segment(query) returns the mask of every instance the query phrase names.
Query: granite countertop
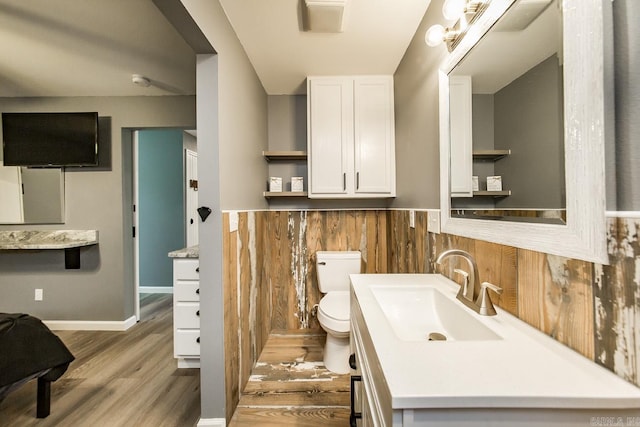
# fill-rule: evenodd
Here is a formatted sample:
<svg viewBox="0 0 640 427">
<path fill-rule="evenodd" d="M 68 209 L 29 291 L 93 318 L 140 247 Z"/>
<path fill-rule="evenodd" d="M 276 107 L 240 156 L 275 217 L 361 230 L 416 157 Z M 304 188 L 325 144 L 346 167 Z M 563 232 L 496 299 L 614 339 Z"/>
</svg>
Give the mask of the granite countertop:
<svg viewBox="0 0 640 427">
<path fill-rule="evenodd" d="M 167 253 L 170 258 L 199 258 L 199 245 L 195 245 L 193 246 L 184 248 Z"/>
<path fill-rule="evenodd" d="M 0 231 L 0 250 L 23 250 L 46 249 L 67 249 L 98 244 L 98 230 L 41 230 L 37 231 L 33 230 L 15 230 L 13 231 Z"/>
</svg>

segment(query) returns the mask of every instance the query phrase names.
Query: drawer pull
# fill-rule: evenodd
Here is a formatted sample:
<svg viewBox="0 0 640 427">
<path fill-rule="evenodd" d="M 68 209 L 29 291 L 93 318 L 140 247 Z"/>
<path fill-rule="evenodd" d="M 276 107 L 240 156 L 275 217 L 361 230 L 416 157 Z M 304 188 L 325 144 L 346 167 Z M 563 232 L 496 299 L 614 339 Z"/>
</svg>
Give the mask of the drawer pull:
<svg viewBox="0 0 640 427">
<path fill-rule="evenodd" d="M 350 378 L 351 391 L 350 396 L 350 427 L 357 427 L 357 419 L 362 419 L 362 413 L 355 411 L 355 381 L 361 382 L 363 378 L 359 375 L 352 375 Z"/>
<path fill-rule="evenodd" d="M 195 271 L 198 273 L 199 273 L 199 267 L 197 267 Z"/>
<path fill-rule="evenodd" d="M 196 313 L 196 316 L 200 316 L 200 312 L 199 309 Z"/>
<path fill-rule="evenodd" d="M 200 293 L 200 289 L 199 288 L 194 292 L 199 295 Z"/>
<path fill-rule="evenodd" d="M 196 340 L 196 341 L 199 345 L 200 341 L 200 337 L 199 336 Z"/>
</svg>

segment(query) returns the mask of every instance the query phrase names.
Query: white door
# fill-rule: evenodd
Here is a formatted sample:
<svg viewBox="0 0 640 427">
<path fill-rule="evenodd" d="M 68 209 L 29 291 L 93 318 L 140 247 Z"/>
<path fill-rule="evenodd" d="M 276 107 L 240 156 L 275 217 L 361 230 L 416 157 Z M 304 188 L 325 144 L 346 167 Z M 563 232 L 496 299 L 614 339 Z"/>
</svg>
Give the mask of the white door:
<svg viewBox="0 0 640 427">
<path fill-rule="evenodd" d="M 13 166 L 4 166 L 0 159 L 0 223 L 22 223 L 24 219 L 22 185 L 20 168 Z"/>
<path fill-rule="evenodd" d="M 393 92 L 392 76 L 372 76 L 370 77 L 359 77 L 354 80 L 354 140 L 356 181 L 354 189 L 356 193 L 382 194 L 395 195 L 395 166 Z"/>
<path fill-rule="evenodd" d="M 193 151 L 185 149 L 186 188 L 185 192 L 186 196 L 186 243 L 188 247 L 193 246 L 198 244 L 198 215 L 197 211 L 198 205 L 198 189 L 197 166 L 197 153 Z"/>
</svg>

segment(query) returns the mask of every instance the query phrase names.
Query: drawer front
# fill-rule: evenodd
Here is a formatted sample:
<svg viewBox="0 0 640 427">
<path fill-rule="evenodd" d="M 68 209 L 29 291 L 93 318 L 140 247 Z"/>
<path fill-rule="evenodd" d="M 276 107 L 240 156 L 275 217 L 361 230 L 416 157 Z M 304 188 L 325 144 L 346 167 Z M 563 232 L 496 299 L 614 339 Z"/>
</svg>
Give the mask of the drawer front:
<svg viewBox="0 0 640 427">
<path fill-rule="evenodd" d="M 174 285 L 174 302 L 183 302 L 187 301 L 194 302 L 200 302 L 199 287 L 199 281 L 183 281 L 177 280 Z"/>
<path fill-rule="evenodd" d="M 198 302 L 188 302 L 186 303 L 177 303 L 174 307 L 174 328 L 178 329 L 182 328 L 189 329 L 200 329 L 200 319 L 199 315 L 200 305 Z"/>
<path fill-rule="evenodd" d="M 174 280 L 199 280 L 199 259 L 175 259 L 174 262 Z"/>
<path fill-rule="evenodd" d="M 176 357 L 195 356 L 200 356 L 200 345 L 199 341 L 200 337 L 200 332 L 198 329 L 194 330 L 186 329 L 188 330 L 176 330 L 174 336 L 174 354 Z"/>
</svg>

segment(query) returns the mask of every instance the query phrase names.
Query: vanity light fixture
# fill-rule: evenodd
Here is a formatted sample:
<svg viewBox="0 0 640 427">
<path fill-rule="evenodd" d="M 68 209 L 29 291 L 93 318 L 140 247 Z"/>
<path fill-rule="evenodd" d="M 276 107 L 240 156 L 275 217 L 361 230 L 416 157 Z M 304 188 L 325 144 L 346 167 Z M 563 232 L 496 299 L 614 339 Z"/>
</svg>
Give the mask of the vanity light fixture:
<svg viewBox="0 0 640 427">
<path fill-rule="evenodd" d="M 453 26 L 445 28 L 443 25 L 437 24 L 430 27 L 425 34 L 425 42 L 428 46 L 433 47 L 437 46 L 443 42 L 447 44 L 448 50 L 452 51 L 466 32 L 468 27 L 486 8 L 491 0 L 446 0 L 443 5 L 443 16 L 448 20 L 457 20 Z"/>
</svg>

